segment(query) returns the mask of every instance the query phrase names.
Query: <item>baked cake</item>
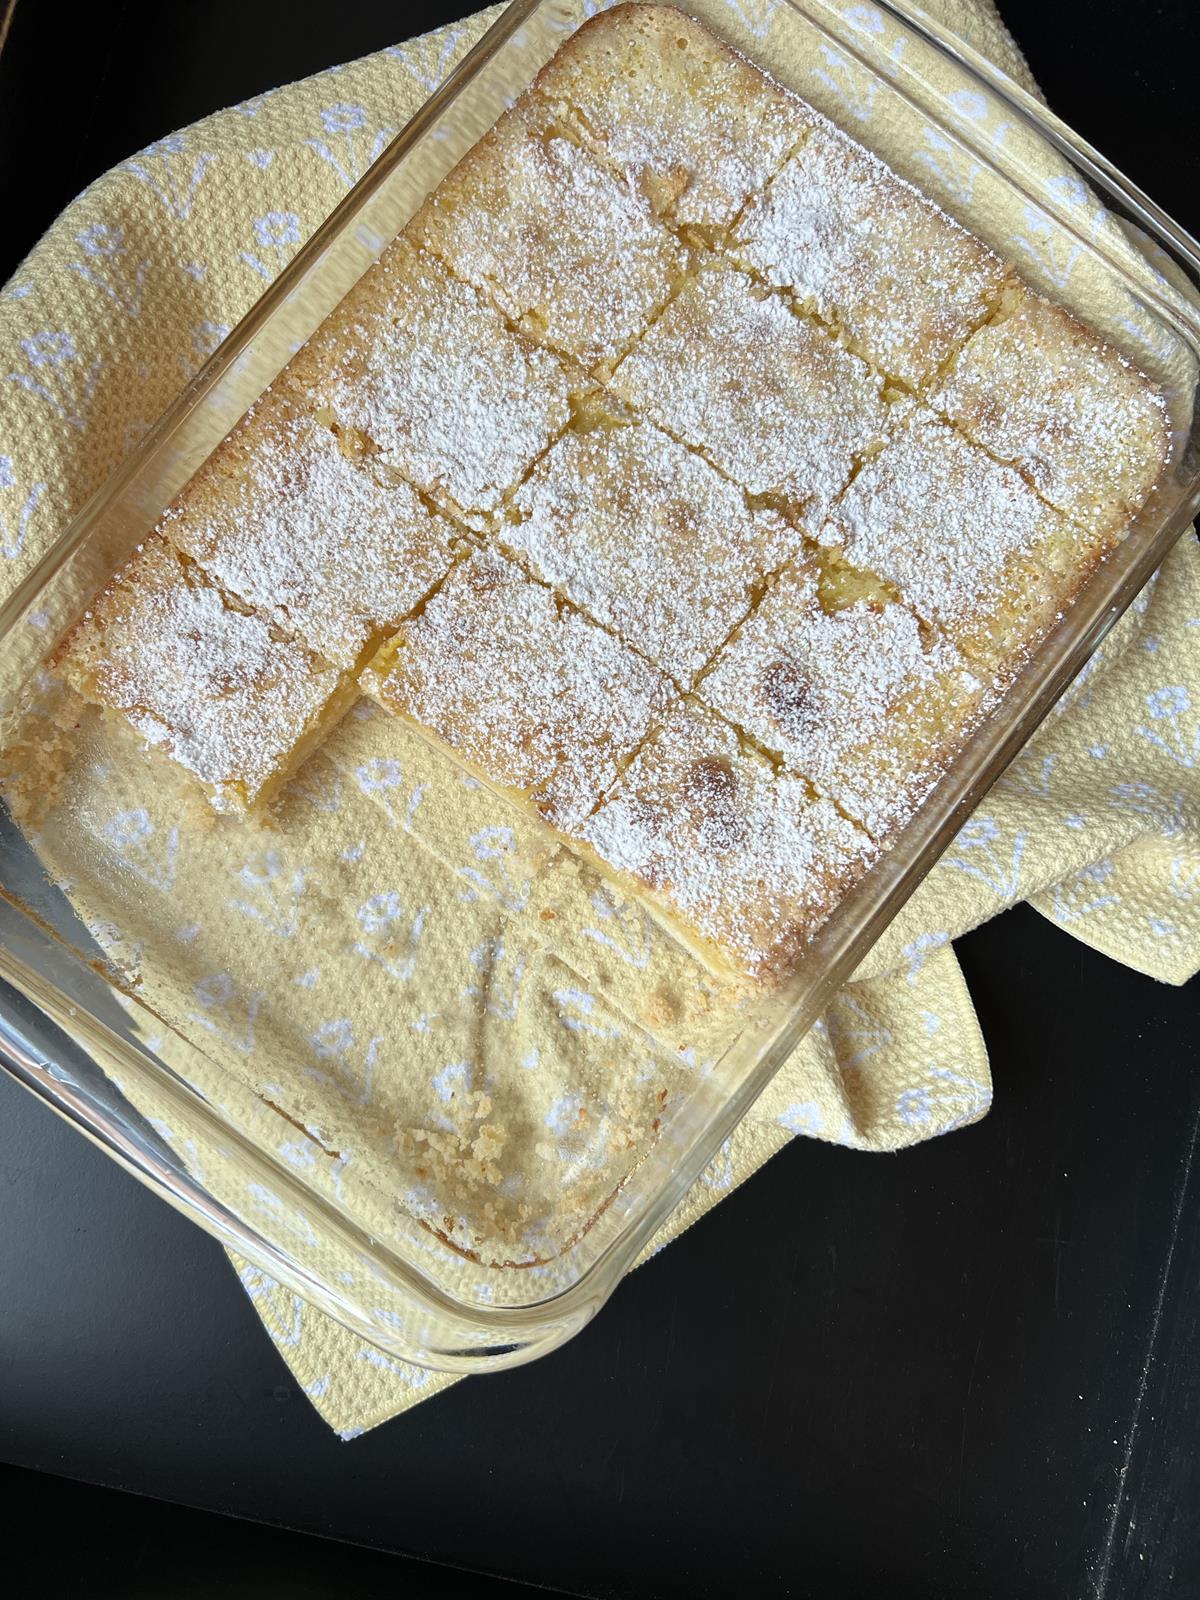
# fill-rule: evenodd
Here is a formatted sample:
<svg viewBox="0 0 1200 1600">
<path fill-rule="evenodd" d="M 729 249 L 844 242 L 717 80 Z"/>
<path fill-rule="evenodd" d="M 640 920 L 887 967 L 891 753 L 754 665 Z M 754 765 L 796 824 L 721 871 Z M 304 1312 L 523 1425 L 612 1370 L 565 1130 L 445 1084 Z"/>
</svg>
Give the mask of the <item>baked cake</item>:
<svg viewBox="0 0 1200 1600">
<path fill-rule="evenodd" d="M 1146 498 L 1162 459 L 1164 440 L 1162 403 L 1143 377 L 1068 313 L 1014 280 L 1007 285 L 990 320 L 956 350 L 929 402 L 983 449 L 1016 468 L 1037 493 L 1104 544 L 1112 542 Z"/>
<path fill-rule="evenodd" d="M 188 492 L 165 516 L 160 527 L 173 544 L 230 593 L 337 667 L 349 671 L 426 596 L 446 573 L 460 532 L 399 479 L 380 484 L 370 465 L 332 425 L 301 408 L 285 390 L 265 394 L 193 479 Z"/>
<path fill-rule="evenodd" d="M 385 706 L 434 734 L 490 782 L 529 801 L 547 819 L 563 830 L 581 823 L 667 708 L 671 691 L 662 674 L 496 551 L 480 550 L 455 569 L 433 599 L 380 652 L 363 674 L 363 688 Z"/>
<path fill-rule="evenodd" d="M 878 447 L 886 435 L 887 411 L 882 379 L 820 326 L 796 315 L 781 295 L 772 295 L 743 273 L 705 264 L 689 281 L 613 375 L 612 386 L 621 397 L 706 458 L 755 498 L 816 519 L 848 482 L 858 458 Z"/>
<path fill-rule="evenodd" d="M 492 300 L 508 320 L 589 369 L 613 363 L 665 302 L 686 266 L 685 249 L 659 222 L 647 197 L 633 182 L 603 165 L 565 127 L 539 115 L 537 102 L 513 108 L 433 193 L 409 228 L 410 236 Z"/>
<path fill-rule="evenodd" d="M 658 5 L 623 6 L 577 30 L 537 78 L 531 94 L 554 108 L 562 125 L 577 127 L 584 142 L 612 168 L 641 188 L 659 213 L 687 235 L 712 239 L 728 228 L 817 119 L 808 107 L 682 12 Z"/>
<path fill-rule="evenodd" d="M 994 682 L 1008 679 L 1062 610 L 1063 604 L 1095 559 L 1082 532 L 1036 495 L 1013 468 L 1000 464 L 935 415 L 910 401 L 893 406 L 894 430 L 886 446 L 863 465 L 818 531 L 821 544 L 839 546 L 850 563 L 884 578 L 920 618 L 939 631 Z"/>
<path fill-rule="evenodd" d="M 607 867 L 650 894 L 657 914 L 700 960 L 734 980 L 750 971 L 762 982 L 783 975 L 823 920 L 878 853 L 869 837 L 803 779 L 779 770 L 724 721 L 700 705 L 682 702 L 632 762 L 576 836 Z"/>
<path fill-rule="evenodd" d="M 92 603 L 56 659 L 62 675 L 83 698 L 122 713 L 150 745 L 161 749 L 197 776 L 217 811 L 238 811 L 265 800 L 344 709 L 353 695 L 353 682 L 253 610 L 235 603 L 196 564 L 184 560 L 165 538 L 154 534 Z"/>
<path fill-rule="evenodd" d="M 438 258 L 419 250 L 403 235 L 389 247 L 276 381 L 295 391 L 306 408 L 349 434 L 360 450 L 447 509 L 465 525 L 481 529 L 500 505 L 504 492 L 519 480 L 570 419 L 572 394 L 587 386 L 585 376 L 515 329 L 480 291 L 451 274 Z"/>
<path fill-rule="evenodd" d="M 638 649 L 682 687 L 687 687 L 753 605 L 766 576 L 800 553 L 802 544 L 794 529 L 773 511 L 750 508 L 741 489 L 649 421 L 632 421 L 567 432 L 544 456 L 513 498 L 510 517 L 499 532 L 506 545 L 546 582 Z"/>
<path fill-rule="evenodd" d="M 941 775 L 949 757 L 978 718 L 984 686 L 944 637 L 925 628 L 911 610 L 878 592 L 830 593 L 816 562 L 810 558 L 787 570 L 719 653 L 698 689 L 705 702 L 779 756 L 788 769 L 803 774 L 880 844 L 888 842 Z"/>
<path fill-rule="evenodd" d="M 874 367 L 915 391 L 935 380 L 941 366 L 986 319 L 1006 280 L 1001 260 L 871 154 L 829 124 L 817 124 L 746 209 L 734 232 L 733 253 L 748 269 L 783 289 L 800 307 L 837 332 Z"/>
<path fill-rule="evenodd" d="M 721 980 L 772 983 L 790 968 L 833 907 L 893 839 L 1145 501 L 1169 452 L 1165 406 L 1149 380 L 870 153 L 677 10 L 626 4 L 587 22 L 436 191 L 206 464 L 55 654 L 59 673 L 195 773 L 221 810 L 261 805 L 358 691 L 405 719 L 482 781 L 551 824 L 560 844 L 622 880 Z"/>
</svg>

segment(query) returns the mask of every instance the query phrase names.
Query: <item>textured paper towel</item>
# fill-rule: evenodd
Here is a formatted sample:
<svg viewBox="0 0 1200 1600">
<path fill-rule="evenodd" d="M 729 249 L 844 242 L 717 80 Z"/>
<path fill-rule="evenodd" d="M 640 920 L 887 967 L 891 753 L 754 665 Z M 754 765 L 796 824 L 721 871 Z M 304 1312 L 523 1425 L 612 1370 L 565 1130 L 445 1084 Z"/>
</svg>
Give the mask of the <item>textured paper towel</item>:
<svg viewBox="0 0 1200 1600">
<path fill-rule="evenodd" d="M 977 1119 L 991 1100 L 986 1054 L 950 943 L 956 935 L 1021 899 L 1097 948 L 1166 982 L 1184 982 L 1200 958 L 1200 559 L 1189 535 L 1049 722 L 991 795 L 819 1027 L 784 1070 L 677 1213 L 659 1243 L 681 1231 L 798 1133 L 888 1151 Z M 0 296 L 0 582 L 13 583 L 136 440 L 307 235 L 490 21 L 495 11 L 251 101 L 162 140 L 98 181 L 66 211 Z M 470 791 L 456 790 L 423 751 L 405 750 L 403 782 L 393 782 L 387 756 L 356 749 L 379 730 L 363 722 L 309 766 L 280 835 L 248 854 L 180 826 L 172 792 L 125 794 L 119 769 L 78 804 L 91 809 L 97 879 L 112 917 L 114 866 L 136 887 L 123 926 L 95 929 L 103 944 L 136 963 L 140 916 L 173 921 L 183 939 L 175 995 L 191 988 L 194 1018 L 229 1069 L 249 1073 L 274 1024 L 256 989 L 222 984 L 221 941 L 248 945 L 238 976 L 273 965 L 299 926 L 356 903 L 351 885 L 313 883 L 306 850 L 331 827 L 378 831 L 377 854 L 403 849 L 406 873 L 419 858 L 432 878 L 471 883 L 480 949 L 527 888 L 520 851 L 499 857 L 476 842 L 490 825 Z M 240 1275 L 269 1332 L 324 1417 L 348 1437 L 453 1381 L 386 1358 L 244 1264 Z M 322 1070 L 341 1094 L 372 1088 L 360 1047 L 370 1035 L 357 998 L 293 986 L 297 1035 L 323 1040 Z M 1026 68 L 989 5 L 942 2 L 929 7 L 1028 85 Z M 616 906 L 605 929 L 618 971 L 643 934 Z M 386 907 L 361 923 L 369 962 L 395 961 L 394 937 L 370 946 L 391 913 Z M 610 1019 L 624 1057 L 631 1000 Z M 749 7 L 769 35 L 773 6 Z"/>
</svg>

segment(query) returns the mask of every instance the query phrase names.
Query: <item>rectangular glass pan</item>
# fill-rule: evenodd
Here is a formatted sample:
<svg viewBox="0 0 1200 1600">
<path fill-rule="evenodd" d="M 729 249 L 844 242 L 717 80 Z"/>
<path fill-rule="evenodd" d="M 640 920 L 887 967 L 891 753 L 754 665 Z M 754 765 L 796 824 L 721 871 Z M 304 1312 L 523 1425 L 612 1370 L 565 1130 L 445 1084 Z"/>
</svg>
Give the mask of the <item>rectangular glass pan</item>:
<svg viewBox="0 0 1200 1600">
<path fill-rule="evenodd" d="M 1191 442 L 1200 334 L 1193 293 L 1200 265 L 1194 242 L 1058 121 L 964 45 L 896 5 L 835 4 L 835 0 L 704 0 L 684 8 L 884 157 L 1054 299 L 1065 304 L 1162 385 L 1174 429 L 1168 466 L 1135 524 L 890 851 L 830 918 L 785 987 L 737 1018 L 699 1026 L 690 1056 L 664 1063 L 653 1032 L 576 985 L 567 934 L 546 934 L 537 959 L 568 976 L 543 987 L 582 1044 L 571 1065 L 582 1087 L 553 1110 L 554 1159 L 567 1148 L 578 1193 L 572 1220 L 541 1218 L 543 1244 L 516 1265 L 464 1246 L 463 1235 L 422 1213 L 420 1195 L 386 1188 L 387 1152 L 371 1155 L 365 1098 L 397 1065 L 393 1040 L 316 1030 L 306 1065 L 281 1052 L 249 1068 L 237 1045 L 266 1015 L 233 970 L 189 969 L 188 947 L 156 938 L 150 909 L 163 861 L 146 848 L 137 806 L 109 816 L 123 850 L 120 873 L 87 829 L 86 799 L 33 848 L 6 818 L 0 908 L 0 1050 L 9 1071 L 151 1186 L 255 1265 L 391 1354 L 442 1370 L 473 1371 L 526 1361 L 577 1331 L 612 1291 L 782 1063 L 1192 518 L 1200 490 Z M 7 737 L 38 693 L 43 654 L 232 425 L 464 152 L 489 128 L 593 6 L 517 0 L 363 178 L 0 611 L 0 710 Z M 502 1012 L 522 980 L 503 990 L 502 938 L 488 946 L 492 986 L 446 988 L 446 1005 L 503 1047 Z M 290 917 L 286 825 L 277 851 L 269 838 L 245 861 L 244 900 Z M 456 883 L 464 907 L 512 889 L 505 850 L 483 851 Z M 663 1102 L 639 1139 L 617 1139 L 617 1083 Z M 396 977 L 404 967 L 404 925 L 369 949 L 373 972 Z M 353 787 L 354 755 L 324 771 L 327 785 Z M 600 1128 L 572 1144 L 580 1108 L 598 1110 Z M 408 821 L 391 809 L 389 841 L 410 852 Z M 374 936 L 393 914 L 377 905 L 359 926 Z M 197 997 L 191 1019 L 168 1001 L 183 985 Z M 362 719 L 352 734 L 369 742 L 378 729 Z M 327 936 L 300 917 L 300 939 Z M 430 1092 L 433 1133 L 444 1090 Z M 288 1099 L 302 1079 L 316 1099 Z M 320 914 L 336 921 L 341 909 L 333 896 Z M 319 811 L 324 793 L 311 783 L 308 804 Z M 425 856 L 396 857 L 412 873 Z M 688 994 L 665 996 L 686 1012 Z"/>
</svg>

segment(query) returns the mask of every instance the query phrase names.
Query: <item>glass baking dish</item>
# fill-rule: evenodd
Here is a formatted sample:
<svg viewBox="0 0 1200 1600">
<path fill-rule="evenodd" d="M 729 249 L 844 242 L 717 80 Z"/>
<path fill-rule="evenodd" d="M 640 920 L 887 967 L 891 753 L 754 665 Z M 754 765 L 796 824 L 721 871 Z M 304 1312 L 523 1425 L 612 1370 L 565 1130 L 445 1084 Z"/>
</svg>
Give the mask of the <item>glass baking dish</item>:
<svg viewBox="0 0 1200 1600">
<path fill-rule="evenodd" d="M 862 140 L 1015 265 L 1024 277 L 1099 331 L 1163 386 L 1173 425 L 1171 457 L 1144 511 L 894 846 L 832 915 L 785 986 L 732 1019 L 720 1019 L 680 1064 L 646 1139 L 592 1164 L 593 1208 L 585 1224 L 519 1263 L 480 1256 L 396 1193 L 381 1210 L 377 1181 L 361 1181 L 351 1155 L 286 1106 L 287 1088 L 221 1070 L 213 1019 L 237 989 L 208 986 L 195 1027 L 164 1019 L 152 996 L 157 948 L 123 951 L 93 893 L 89 918 L 6 813 L 0 892 L 0 1053 L 9 1072 L 156 1191 L 244 1258 L 386 1352 L 439 1370 L 465 1372 L 508 1367 L 554 1348 L 594 1315 L 828 1003 L 1191 520 L 1200 496 L 1193 435 L 1200 354 L 1200 251 L 1182 230 L 1052 115 L 964 44 L 900 5 L 810 0 L 701 0 L 684 8 Z M 452 166 L 595 6 L 559 0 L 516 0 L 353 189 L 0 610 L 0 710 L 8 740 L 45 686 L 39 668 L 48 648 L 226 432 Z M 312 1080 L 337 1078 L 332 1046 Z M 454 995 L 482 1020 L 491 1002 Z M 584 1005 L 576 1027 L 601 1035 Z M 641 1048 L 635 1027 L 621 1037 Z"/>
</svg>

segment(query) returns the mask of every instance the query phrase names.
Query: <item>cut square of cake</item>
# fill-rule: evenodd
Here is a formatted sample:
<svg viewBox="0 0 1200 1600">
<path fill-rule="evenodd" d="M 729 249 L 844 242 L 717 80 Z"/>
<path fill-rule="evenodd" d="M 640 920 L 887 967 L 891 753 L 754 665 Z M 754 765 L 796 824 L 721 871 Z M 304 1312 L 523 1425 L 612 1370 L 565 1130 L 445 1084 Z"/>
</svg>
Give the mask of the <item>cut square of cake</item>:
<svg viewBox="0 0 1200 1600">
<path fill-rule="evenodd" d="M 1036 495 L 1014 469 L 998 463 L 947 424 L 910 402 L 896 406 L 897 427 L 888 447 L 864 464 L 820 531 L 821 542 L 841 548 L 847 560 L 890 584 L 921 618 L 933 625 L 991 681 L 1009 677 L 1054 622 L 1091 567 L 1090 554 L 1078 529 Z"/>
<path fill-rule="evenodd" d="M 940 366 L 984 319 L 1006 273 L 999 258 L 870 153 L 822 119 L 748 209 L 735 230 L 735 249 L 750 268 L 794 294 L 801 305 L 841 331 L 847 342 L 888 375 L 918 390 L 933 381 Z"/>
<path fill-rule="evenodd" d="M 756 190 L 762 187 L 811 122 L 811 112 L 799 101 L 690 17 L 672 7 L 622 4 L 582 25 L 536 79 L 535 94 L 549 101 L 565 119 L 575 117 L 595 149 L 642 188 L 660 212 L 680 225 L 719 230 L 731 222 Z"/>
<path fill-rule="evenodd" d="M 818 326 L 796 315 L 779 295 L 763 290 L 740 271 L 713 269 L 689 281 L 615 373 L 613 389 L 666 430 L 704 453 L 716 467 L 751 493 L 810 518 L 819 517 L 848 480 L 858 457 L 879 447 L 885 436 L 888 410 L 880 379 Z"/>
<path fill-rule="evenodd" d="M 748 510 L 744 494 L 698 456 L 647 422 L 566 433 L 537 466 L 514 498 L 512 520 L 501 529 L 504 541 L 530 563 L 538 575 L 657 664 L 678 683 L 686 687 L 750 607 L 763 577 L 797 551 L 800 537 L 776 513 Z"/>
<path fill-rule="evenodd" d="M 143 738 L 197 775 L 216 810 L 239 812 L 268 799 L 354 698 L 354 683 L 297 641 L 278 633 L 264 618 L 232 604 L 196 565 L 184 561 L 167 541 L 156 534 L 132 557 L 97 598 L 55 654 L 59 673 L 84 699 L 122 713 Z"/>
<path fill-rule="evenodd" d="M 312 410 L 328 410 L 341 429 L 355 431 L 364 449 L 378 451 L 382 461 L 472 526 L 479 528 L 569 419 L 571 394 L 583 380 L 550 353 L 509 328 L 500 312 L 474 288 L 452 276 L 438 259 L 417 250 L 401 235 L 362 278 L 284 371 L 283 382 L 299 390 Z"/>
<path fill-rule="evenodd" d="M 515 108 L 465 157 L 425 204 L 409 229 L 412 238 L 445 260 L 455 274 L 482 289 L 525 332 L 592 369 L 614 362 L 653 317 L 686 267 L 686 252 L 657 218 L 645 194 L 602 164 L 533 103 Z"/>
<path fill-rule="evenodd" d="M 499 554 L 485 549 L 458 566 L 427 606 L 382 649 L 363 675 L 363 688 L 388 709 L 429 730 L 488 782 L 531 803 L 545 819 L 562 829 L 579 826 L 666 709 L 672 692 L 665 677 Z"/>
<path fill-rule="evenodd" d="M 366 459 L 350 459 L 345 442 L 281 390 L 269 390 L 206 462 L 159 524 L 175 546 L 201 564 L 223 589 L 246 602 L 340 668 L 354 671 L 364 651 L 417 605 L 447 570 L 457 532 L 444 518 L 428 510 L 407 482 L 378 483 Z"/>
<path fill-rule="evenodd" d="M 613 790 L 577 833 L 602 864 L 650 895 L 655 912 L 695 956 L 726 977 L 765 983 L 782 975 L 877 852 L 869 837 L 797 777 L 775 771 L 766 759 L 742 743 L 730 725 L 694 703 L 681 703 L 621 776 Z"/>
<path fill-rule="evenodd" d="M 1051 504 L 1092 530 L 1098 549 L 1110 544 L 1145 500 L 1162 467 L 1168 448 L 1168 422 L 1161 396 L 1129 362 L 1062 309 L 1013 280 L 1007 287 L 995 316 L 968 339 L 929 401 L 995 457 L 1012 463 Z"/>
<path fill-rule="evenodd" d="M 862 597 L 828 604 L 816 562 L 806 562 L 784 574 L 719 655 L 697 690 L 706 702 L 781 758 L 787 767 L 827 794 L 882 845 L 905 822 L 937 781 L 975 723 L 984 698 L 982 686 L 948 643 L 928 639 L 912 612 L 861 583 Z"/>
</svg>

